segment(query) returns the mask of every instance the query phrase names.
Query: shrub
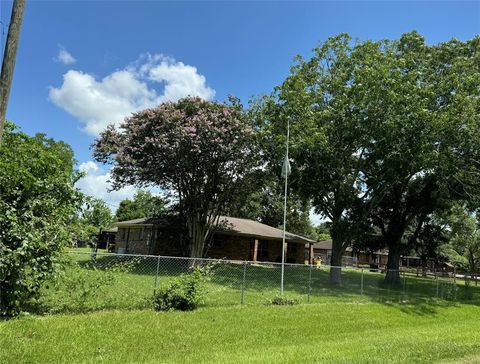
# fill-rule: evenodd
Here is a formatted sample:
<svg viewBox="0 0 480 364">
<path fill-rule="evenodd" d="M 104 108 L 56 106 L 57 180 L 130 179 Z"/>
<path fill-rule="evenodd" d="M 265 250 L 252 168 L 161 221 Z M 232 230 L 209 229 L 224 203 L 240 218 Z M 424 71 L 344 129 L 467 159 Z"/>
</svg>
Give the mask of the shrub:
<svg viewBox="0 0 480 364">
<path fill-rule="evenodd" d="M 267 302 L 267 304 L 272 305 L 296 305 L 299 303 L 298 299 L 285 297 L 283 296 L 277 296 Z"/>
<path fill-rule="evenodd" d="M 33 300 L 38 298 L 43 284 L 54 275 L 59 265 L 59 257 L 62 249 L 71 239 L 68 228 L 81 202 L 81 196 L 73 186 L 78 176 L 74 169 L 73 151 L 67 144 L 50 139 L 41 133 L 31 137 L 21 132 L 8 122 L 4 141 L 0 146 L 0 317 L 15 317 Z"/>
<path fill-rule="evenodd" d="M 175 310 L 188 311 L 196 309 L 204 300 L 204 291 L 203 286 L 209 272 L 209 268 L 201 268 L 197 267 L 190 273 L 181 275 L 176 279 L 167 287 L 161 290 L 154 295 L 153 302 L 154 309 L 158 311 L 164 311 Z"/>
</svg>

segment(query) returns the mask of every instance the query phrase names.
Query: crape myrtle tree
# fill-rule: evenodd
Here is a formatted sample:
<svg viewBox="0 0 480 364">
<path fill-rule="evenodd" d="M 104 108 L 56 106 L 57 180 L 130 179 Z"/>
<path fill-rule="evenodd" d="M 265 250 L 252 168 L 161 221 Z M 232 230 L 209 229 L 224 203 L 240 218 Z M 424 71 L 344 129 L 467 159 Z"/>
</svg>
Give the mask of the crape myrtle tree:
<svg viewBox="0 0 480 364">
<path fill-rule="evenodd" d="M 329 39 L 314 50 L 314 56 L 308 61 L 298 57 L 289 75 L 282 85 L 276 88 L 273 94 L 257 103 L 256 121 L 263 135 L 263 150 L 272 168 L 280 168 L 277 163 L 282 160 L 287 121 L 290 118 L 291 131 L 290 156 L 292 163 L 292 172 L 289 185 L 294 191 L 305 198 L 310 199 L 315 210 L 331 221 L 330 232 L 332 240 L 332 249 L 330 279 L 331 284 L 337 285 L 341 283 L 341 259 L 345 250 L 360 233 L 368 193 L 364 192 L 363 169 L 365 136 L 360 120 L 362 107 L 356 104 L 355 72 L 369 52 L 369 48 L 354 48 L 348 35 L 343 34 Z"/>
<path fill-rule="evenodd" d="M 409 227 L 421 231 L 423 224 L 436 212 L 442 211 L 451 201 L 468 201 L 475 204 L 479 197 L 480 157 L 480 66 L 479 37 L 465 43 L 456 40 L 429 47 L 417 32 L 405 33 L 398 41 L 386 42 L 375 52 L 382 55 L 369 67 L 363 67 L 362 72 L 368 72 L 370 77 L 363 77 L 362 86 L 358 93 L 360 103 L 363 107 L 362 118 L 368 138 L 365 150 L 365 168 L 366 184 L 379 201 L 370 212 L 374 224 L 380 229 L 383 239 L 389 250 L 386 281 L 395 284 L 400 282 L 399 267 L 400 256 L 412 248 L 404 235 Z"/>
<path fill-rule="evenodd" d="M 79 175 L 74 169 L 73 151 L 67 144 L 48 138 L 41 133 L 31 137 L 18 130 L 13 124 L 7 123 L 3 143 L 0 147 L 0 317 L 10 317 L 16 315 L 23 309 L 39 294 L 42 283 L 52 276 L 59 264 L 59 258 L 63 247 L 71 240 L 69 224 L 76 215 L 83 198 L 73 186 Z"/>
<path fill-rule="evenodd" d="M 256 166 L 255 134 L 252 126 L 237 99 L 231 98 L 231 104 L 205 101 L 197 97 L 188 97 L 175 102 L 165 102 L 157 107 L 134 113 L 117 128 L 112 125 L 107 128 L 94 143 L 94 156 L 97 161 L 112 164 L 112 186 L 117 189 L 127 185 L 134 185 L 139 187 L 156 186 L 173 193 L 179 213 L 184 219 L 190 242 L 189 251 L 191 257 L 202 257 L 205 253 L 209 236 L 219 223 L 219 218 L 234 194 L 242 193 L 248 176 Z"/>
</svg>

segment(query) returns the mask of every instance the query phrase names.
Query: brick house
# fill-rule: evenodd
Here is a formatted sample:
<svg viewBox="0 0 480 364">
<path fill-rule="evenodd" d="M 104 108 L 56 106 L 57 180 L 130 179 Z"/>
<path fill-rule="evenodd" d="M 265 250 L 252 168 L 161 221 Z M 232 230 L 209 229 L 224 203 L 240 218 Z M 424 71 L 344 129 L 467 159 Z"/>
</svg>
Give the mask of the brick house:
<svg viewBox="0 0 480 364">
<path fill-rule="evenodd" d="M 234 260 L 265 261 L 281 262 L 281 246 L 283 230 L 272 227 L 252 220 L 222 216 L 220 220 L 221 227 L 213 235 L 206 256 L 210 258 L 222 258 Z M 178 227 L 169 218 L 144 218 L 119 222 L 116 225 L 118 229 L 115 248 L 117 253 L 148 254 L 170 256 L 185 256 L 185 249 L 182 249 L 181 240 Z M 314 243 L 314 241 L 302 236 L 286 232 L 286 262 L 293 263 L 304 263 L 304 253 L 306 244 Z"/>
</svg>

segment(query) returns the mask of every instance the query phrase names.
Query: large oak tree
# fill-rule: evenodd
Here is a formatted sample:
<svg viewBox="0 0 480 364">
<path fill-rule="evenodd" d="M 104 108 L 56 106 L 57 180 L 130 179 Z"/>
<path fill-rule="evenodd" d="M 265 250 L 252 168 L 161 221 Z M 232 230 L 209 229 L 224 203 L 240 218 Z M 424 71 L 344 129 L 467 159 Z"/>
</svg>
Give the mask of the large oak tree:
<svg viewBox="0 0 480 364">
<path fill-rule="evenodd" d="M 259 123 L 270 145 L 278 145 L 285 132 L 286 121 L 289 117 L 292 125 L 291 156 L 293 160 L 292 186 L 311 199 L 317 211 L 332 220 L 332 265 L 339 265 L 342 254 L 347 246 L 362 236 L 371 224 L 381 233 L 383 242 L 389 247 L 387 282 L 399 282 L 399 258 L 409 247 L 403 238 L 408 227 L 425 220 L 451 200 L 478 201 L 478 179 L 480 175 L 480 66 L 479 37 L 467 42 L 453 41 L 432 46 L 427 45 L 418 32 L 405 33 L 399 40 L 355 42 L 346 34 L 331 38 L 316 48 L 311 59 L 305 60 L 299 57 L 286 80 L 262 105 Z M 340 283 L 338 269 L 331 268 L 331 283 Z M 281 151 L 271 147 L 271 160 L 279 159 Z"/>
<path fill-rule="evenodd" d="M 386 280 L 391 283 L 399 283 L 399 267 L 400 255 L 406 253 L 409 248 L 405 233 L 412 224 L 419 226 L 434 213 L 442 210 L 453 201 L 464 201 L 474 205 L 479 198 L 480 158 L 480 37 L 463 43 L 455 40 L 430 47 L 418 33 L 412 32 L 403 35 L 398 41 L 388 42 L 379 51 L 384 55 L 382 62 L 372 63 L 367 69 L 371 77 L 363 77 L 362 88 L 359 92 L 364 111 L 362 120 L 368 137 L 365 169 L 366 183 L 380 202 L 371 213 L 375 225 L 380 229 L 384 241 L 389 249 Z"/>
<path fill-rule="evenodd" d="M 271 168 L 279 169 L 278 164 L 282 159 L 287 120 L 290 120 L 291 130 L 290 156 L 292 160 L 292 174 L 290 178 L 290 185 L 299 195 L 311 200 L 316 211 L 331 220 L 332 250 L 330 280 L 332 284 L 341 284 L 341 261 L 344 251 L 361 232 L 360 228 L 364 220 L 364 201 L 368 195 L 362 192 L 363 183 L 362 178 L 365 137 L 362 124 L 358 122 L 361 110 L 355 101 L 355 89 L 352 85 L 357 65 L 362 61 L 357 61 L 367 52 L 363 49 L 355 49 L 350 43 L 350 36 L 340 35 L 328 40 L 314 50 L 314 56 L 309 60 L 298 58 L 289 75 L 282 85 L 278 87 L 272 96 L 257 104 L 256 120 L 263 135 L 263 150 Z"/>
</svg>

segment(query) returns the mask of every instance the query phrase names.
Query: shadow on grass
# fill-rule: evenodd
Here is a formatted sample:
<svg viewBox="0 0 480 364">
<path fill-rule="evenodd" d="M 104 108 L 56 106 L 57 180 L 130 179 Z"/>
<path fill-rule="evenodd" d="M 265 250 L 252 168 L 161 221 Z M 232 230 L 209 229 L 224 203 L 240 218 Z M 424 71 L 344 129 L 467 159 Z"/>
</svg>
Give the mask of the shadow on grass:
<svg viewBox="0 0 480 364">
<path fill-rule="evenodd" d="M 283 283 L 286 296 L 298 298 L 303 302 L 372 302 L 392 306 L 406 313 L 418 315 L 434 315 L 439 307 L 452 307 L 462 303 L 480 305 L 480 287 L 455 285 L 450 281 L 418 277 L 411 275 L 403 276 L 401 284 L 397 286 L 389 286 L 384 283 L 384 274 L 371 272 L 364 270 L 363 275 L 359 270 L 349 269 L 342 269 L 342 283 L 339 287 L 330 285 L 328 267 L 312 267 L 305 265 L 286 265 Z M 155 277 L 158 271 L 158 286 L 166 285 L 181 274 L 191 271 L 189 261 L 176 258 L 162 257 L 144 257 L 105 255 L 98 255 L 95 260 L 89 255 L 85 255 L 86 259 L 74 259 L 74 266 L 86 272 L 91 272 L 91 280 L 101 279 L 103 273 L 115 275 L 115 284 L 99 288 L 99 293 L 91 305 L 68 307 L 69 302 L 63 302 L 62 293 L 56 292 L 62 312 L 91 311 L 106 309 L 135 309 L 149 306 L 132 297 L 136 295 L 150 296 L 153 292 Z M 211 272 L 208 287 L 207 307 L 236 305 L 242 301 L 246 304 L 258 305 L 280 294 L 281 266 L 273 264 L 249 264 L 220 261 L 211 265 Z"/>
<path fill-rule="evenodd" d="M 421 316 L 430 316 L 438 314 L 438 309 L 441 308 L 460 307 L 460 303 L 451 301 L 430 298 L 420 297 L 410 299 L 406 298 L 406 299 L 396 302 L 386 301 L 379 301 L 377 302 L 395 308 L 404 313 Z"/>
</svg>

